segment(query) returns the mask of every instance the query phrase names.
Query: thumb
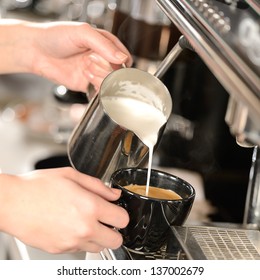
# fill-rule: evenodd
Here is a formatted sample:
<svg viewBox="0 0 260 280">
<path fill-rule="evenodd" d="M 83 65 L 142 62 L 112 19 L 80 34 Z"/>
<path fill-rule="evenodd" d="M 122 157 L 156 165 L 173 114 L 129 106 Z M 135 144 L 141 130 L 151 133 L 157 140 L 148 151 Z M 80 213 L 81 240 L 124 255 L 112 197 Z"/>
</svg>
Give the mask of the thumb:
<svg viewBox="0 0 260 280">
<path fill-rule="evenodd" d="M 67 169 L 61 169 L 63 168 L 59 169 L 61 172 L 64 172 L 64 176 L 82 187 L 87 190 L 98 195 L 106 200 L 112 201 L 116 200 L 120 197 L 121 191 L 116 189 L 113 189 L 107 186 L 99 179 L 82 173 L 74 169 L 70 168 L 69 170 Z"/>
</svg>

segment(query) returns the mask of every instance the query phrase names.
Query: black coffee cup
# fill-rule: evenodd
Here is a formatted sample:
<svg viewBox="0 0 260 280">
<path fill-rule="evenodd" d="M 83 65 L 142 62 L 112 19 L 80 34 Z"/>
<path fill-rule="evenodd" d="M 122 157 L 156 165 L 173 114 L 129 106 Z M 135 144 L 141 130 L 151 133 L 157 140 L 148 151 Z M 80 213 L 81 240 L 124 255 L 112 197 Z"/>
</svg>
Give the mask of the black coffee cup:
<svg viewBox="0 0 260 280">
<path fill-rule="evenodd" d="M 183 224 L 187 218 L 191 210 L 195 196 L 195 190 L 189 183 L 182 179 L 171 174 L 152 169 L 151 171 L 150 186 L 171 190 L 178 194 L 181 198 L 173 200 L 152 198 L 135 193 L 124 188 L 130 184 L 141 185 L 146 185 L 147 175 L 147 169 L 129 168 L 121 169 L 113 173 L 111 177 L 111 187 L 122 189 L 122 195 L 116 203 L 126 209 L 130 217 L 130 221 L 126 228 L 119 230 L 123 237 L 123 244 L 130 250 L 141 253 L 153 253 L 159 250 L 166 242 L 171 229 L 170 226 Z"/>
</svg>

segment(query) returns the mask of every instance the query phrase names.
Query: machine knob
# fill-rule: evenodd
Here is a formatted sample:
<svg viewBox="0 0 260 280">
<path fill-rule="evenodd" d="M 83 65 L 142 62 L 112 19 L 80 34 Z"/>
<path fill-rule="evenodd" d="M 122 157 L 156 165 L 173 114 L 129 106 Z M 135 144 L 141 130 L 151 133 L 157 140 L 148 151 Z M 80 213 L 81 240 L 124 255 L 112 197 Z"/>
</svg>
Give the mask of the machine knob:
<svg viewBox="0 0 260 280">
<path fill-rule="evenodd" d="M 224 34 L 230 31 L 231 27 L 230 25 L 230 21 L 229 18 L 220 18 L 215 24 L 218 29 L 221 34 Z"/>
<path fill-rule="evenodd" d="M 209 19 L 210 22 L 214 23 L 218 22 L 221 18 L 219 14 L 215 12 L 216 13 L 213 13 L 211 17 Z"/>
<path fill-rule="evenodd" d="M 206 0 L 193 0 L 195 8 L 196 7 L 200 7 L 205 1 Z"/>
<path fill-rule="evenodd" d="M 205 0 L 190 0 L 197 9 L 205 18 L 207 20 L 222 34 L 224 34 L 231 30 L 230 23 L 230 22 L 229 18 L 226 18 L 224 12 L 220 11 L 219 11 L 217 7 L 213 7 L 209 1 Z"/>
<path fill-rule="evenodd" d="M 202 12 L 207 11 L 209 7 L 210 6 L 206 3 L 202 2 L 200 6 L 199 7 L 199 11 Z"/>
<path fill-rule="evenodd" d="M 212 16 L 215 12 L 216 11 L 212 8 L 209 8 L 205 10 L 203 14 L 204 16 L 208 18 L 212 17 Z"/>
</svg>

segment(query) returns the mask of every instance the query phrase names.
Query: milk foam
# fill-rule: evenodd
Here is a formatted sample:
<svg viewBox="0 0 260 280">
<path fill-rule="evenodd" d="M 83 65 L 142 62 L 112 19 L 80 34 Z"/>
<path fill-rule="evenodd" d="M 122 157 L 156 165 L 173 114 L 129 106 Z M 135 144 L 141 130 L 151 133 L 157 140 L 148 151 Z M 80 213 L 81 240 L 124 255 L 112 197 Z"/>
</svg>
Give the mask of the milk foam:
<svg viewBox="0 0 260 280">
<path fill-rule="evenodd" d="M 141 100 L 137 100 L 130 97 L 120 96 L 108 96 L 106 97 L 102 97 L 102 103 L 106 112 L 108 113 L 111 119 L 112 119 L 121 126 L 135 133 L 138 137 L 149 149 L 148 171 L 147 178 L 146 191 L 146 195 L 148 195 L 150 178 L 152 163 L 153 150 L 156 143 L 157 143 L 159 130 L 165 124 L 167 120 L 166 116 L 157 108 L 162 108 L 161 104 L 155 107 L 154 104 L 145 102 Z"/>
</svg>

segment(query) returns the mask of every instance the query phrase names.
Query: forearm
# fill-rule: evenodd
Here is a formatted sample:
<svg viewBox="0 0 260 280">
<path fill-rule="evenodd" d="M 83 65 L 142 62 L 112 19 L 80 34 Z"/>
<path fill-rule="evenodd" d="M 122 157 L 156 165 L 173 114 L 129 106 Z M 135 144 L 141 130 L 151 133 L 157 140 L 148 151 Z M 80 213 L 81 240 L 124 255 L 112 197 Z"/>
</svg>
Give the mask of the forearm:
<svg viewBox="0 0 260 280">
<path fill-rule="evenodd" d="M 32 64 L 34 57 L 33 47 L 34 43 L 34 39 L 36 35 L 36 31 L 30 23 L 24 21 L 14 20 L 10 20 L 1 20 L 0 23 L 0 74 L 13 73 L 25 73 L 32 72 Z"/>
<path fill-rule="evenodd" d="M 113 70 L 120 68 L 123 62 L 131 66 L 131 55 L 122 43 L 112 34 L 104 30 L 93 29 L 89 24 L 78 22 L 57 22 L 37 23 L 14 20 L 0 20 L 0 74 L 9 73 L 32 73 L 50 80 L 57 84 L 61 84 L 73 90 L 85 92 L 90 82 L 98 89 L 104 78 Z"/>
</svg>

